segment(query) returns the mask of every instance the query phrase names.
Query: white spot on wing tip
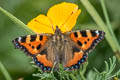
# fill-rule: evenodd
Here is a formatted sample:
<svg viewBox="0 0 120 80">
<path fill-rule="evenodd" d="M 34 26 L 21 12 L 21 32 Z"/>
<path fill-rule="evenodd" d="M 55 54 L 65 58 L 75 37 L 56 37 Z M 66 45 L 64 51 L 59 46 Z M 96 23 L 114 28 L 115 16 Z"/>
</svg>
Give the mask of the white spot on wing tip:
<svg viewBox="0 0 120 80">
<path fill-rule="evenodd" d="M 21 41 L 21 37 L 20 38 L 19 36 L 18 41 Z"/>
<path fill-rule="evenodd" d="M 95 31 L 98 36 L 99 34 L 99 32 L 97 31 Z"/>
</svg>

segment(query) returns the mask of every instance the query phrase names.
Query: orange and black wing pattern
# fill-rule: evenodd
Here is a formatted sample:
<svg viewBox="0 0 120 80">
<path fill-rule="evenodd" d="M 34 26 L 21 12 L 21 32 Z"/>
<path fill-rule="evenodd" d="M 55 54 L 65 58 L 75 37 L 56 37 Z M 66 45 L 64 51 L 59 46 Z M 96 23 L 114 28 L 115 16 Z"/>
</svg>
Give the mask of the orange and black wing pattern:
<svg viewBox="0 0 120 80">
<path fill-rule="evenodd" d="M 78 30 L 78 31 L 68 33 L 71 40 L 72 40 L 71 45 L 72 43 L 72 52 L 73 56 L 72 59 L 67 62 L 65 66 L 65 70 L 68 70 L 79 69 L 81 64 L 82 64 L 86 61 L 88 56 L 88 52 L 89 52 L 102 40 L 103 40 L 105 33 L 103 31 L 95 30 L 81 30 L 83 31 Z M 76 44 L 74 44 L 73 43 L 75 43 Z M 67 54 L 69 54 L 68 52 Z"/>
<path fill-rule="evenodd" d="M 34 57 L 35 56 L 39 53 L 40 53 L 40 50 L 43 45 L 44 45 L 47 40 L 48 37 L 46 36 L 40 35 L 38 34 L 34 34 L 36 35 L 32 35 L 22 36 L 17 38 L 12 41 L 16 48 L 18 48 L 22 50 L 26 53 L 28 53 L 26 54 Z"/>
<path fill-rule="evenodd" d="M 71 32 L 69 36 L 79 47 L 79 48 L 85 52 L 90 52 L 94 47 L 95 49 L 95 47 L 100 41 L 104 39 L 105 32 L 104 31 L 96 30 L 82 30 L 80 31 L 79 29 L 78 31 L 72 32 Z"/>
<path fill-rule="evenodd" d="M 47 49 L 44 47 L 47 42 L 48 39 L 50 35 L 46 35 L 36 34 L 35 35 L 31 35 L 23 36 L 17 38 L 12 41 L 16 48 L 23 50 L 26 54 L 32 57 L 36 65 L 40 67 L 43 71 L 50 71 L 52 67 L 52 62 L 48 60 L 47 59 Z"/>
<path fill-rule="evenodd" d="M 72 59 L 67 62 L 67 64 L 66 64 L 64 69 L 67 70 L 72 70 L 79 69 L 81 64 L 84 64 L 82 63 L 86 62 L 88 56 L 85 52 L 84 54 L 84 51 L 81 50 L 76 47 L 76 50 L 74 47 L 73 53 L 74 55 Z"/>
</svg>

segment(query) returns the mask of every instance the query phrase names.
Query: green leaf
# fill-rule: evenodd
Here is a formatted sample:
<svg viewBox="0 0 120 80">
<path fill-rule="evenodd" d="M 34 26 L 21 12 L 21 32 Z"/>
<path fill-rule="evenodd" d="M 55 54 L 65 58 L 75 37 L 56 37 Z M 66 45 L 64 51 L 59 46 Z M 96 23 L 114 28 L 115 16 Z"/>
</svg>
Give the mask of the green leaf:
<svg viewBox="0 0 120 80">
<path fill-rule="evenodd" d="M 114 77 L 118 75 L 120 72 L 120 70 L 117 70 L 119 71 L 113 74 L 111 73 L 114 71 L 116 64 L 116 57 L 114 55 L 112 59 L 110 57 L 109 59 L 110 63 L 109 64 L 106 60 L 105 63 L 105 67 L 106 69 L 102 72 L 100 73 L 96 68 L 94 69 L 97 74 L 95 75 L 99 77 L 96 77 L 100 80 L 100 79 L 105 80 L 109 80 Z"/>
</svg>

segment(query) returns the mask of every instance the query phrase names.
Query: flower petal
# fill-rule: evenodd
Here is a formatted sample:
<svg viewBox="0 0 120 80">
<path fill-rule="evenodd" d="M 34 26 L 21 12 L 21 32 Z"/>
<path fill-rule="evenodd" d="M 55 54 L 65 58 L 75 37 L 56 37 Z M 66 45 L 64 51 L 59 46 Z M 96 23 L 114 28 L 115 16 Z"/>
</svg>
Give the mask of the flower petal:
<svg viewBox="0 0 120 80">
<path fill-rule="evenodd" d="M 52 33 L 53 35 L 54 31 L 53 33 L 52 23 L 51 25 L 49 18 L 47 16 L 40 14 L 40 15 L 33 19 L 29 22 L 28 22 L 27 26 L 35 32 L 38 33 Z"/>
<path fill-rule="evenodd" d="M 64 3 L 58 4 L 50 8 L 47 14 L 47 15 L 49 18 L 54 28 L 57 26 L 61 29 L 62 32 L 70 31 L 74 26 L 76 24 L 76 20 L 81 11 L 82 10 L 78 10 L 78 6 L 76 4 L 63 2 Z"/>
<path fill-rule="evenodd" d="M 74 26 L 75 26 L 77 17 L 78 17 L 81 11 L 82 10 L 79 10 L 77 11 L 69 17 L 69 18 L 60 28 L 63 33 L 66 32 L 71 31 Z"/>
<path fill-rule="evenodd" d="M 47 14 L 47 16 L 41 14 L 35 18 L 30 21 L 27 25 L 27 26 L 35 32 L 38 33 L 50 33 L 54 34 L 56 27 L 57 25 L 59 28 L 62 32 L 63 33 L 68 31 L 72 31 L 71 30 L 74 26 L 76 24 L 76 20 L 78 17 L 81 11 L 80 8 L 78 11 L 78 6 L 76 4 L 64 2 L 59 4 L 58 4 L 50 8 Z"/>
</svg>

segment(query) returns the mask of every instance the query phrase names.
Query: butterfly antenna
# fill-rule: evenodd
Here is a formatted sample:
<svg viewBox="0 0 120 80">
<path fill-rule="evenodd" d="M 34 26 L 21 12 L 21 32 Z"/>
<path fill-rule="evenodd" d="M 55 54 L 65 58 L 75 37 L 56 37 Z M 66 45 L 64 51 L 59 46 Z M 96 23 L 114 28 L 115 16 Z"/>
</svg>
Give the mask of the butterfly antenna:
<svg viewBox="0 0 120 80">
<path fill-rule="evenodd" d="M 49 19 L 52 26 L 53 33 L 54 31 L 55 33 L 55 30 L 52 24 L 52 22 L 50 18 L 47 19 Z"/>
<path fill-rule="evenodd" d="M 55 34 L 55 30 L 52 24 L 52 29 Z"/>
</svg>

